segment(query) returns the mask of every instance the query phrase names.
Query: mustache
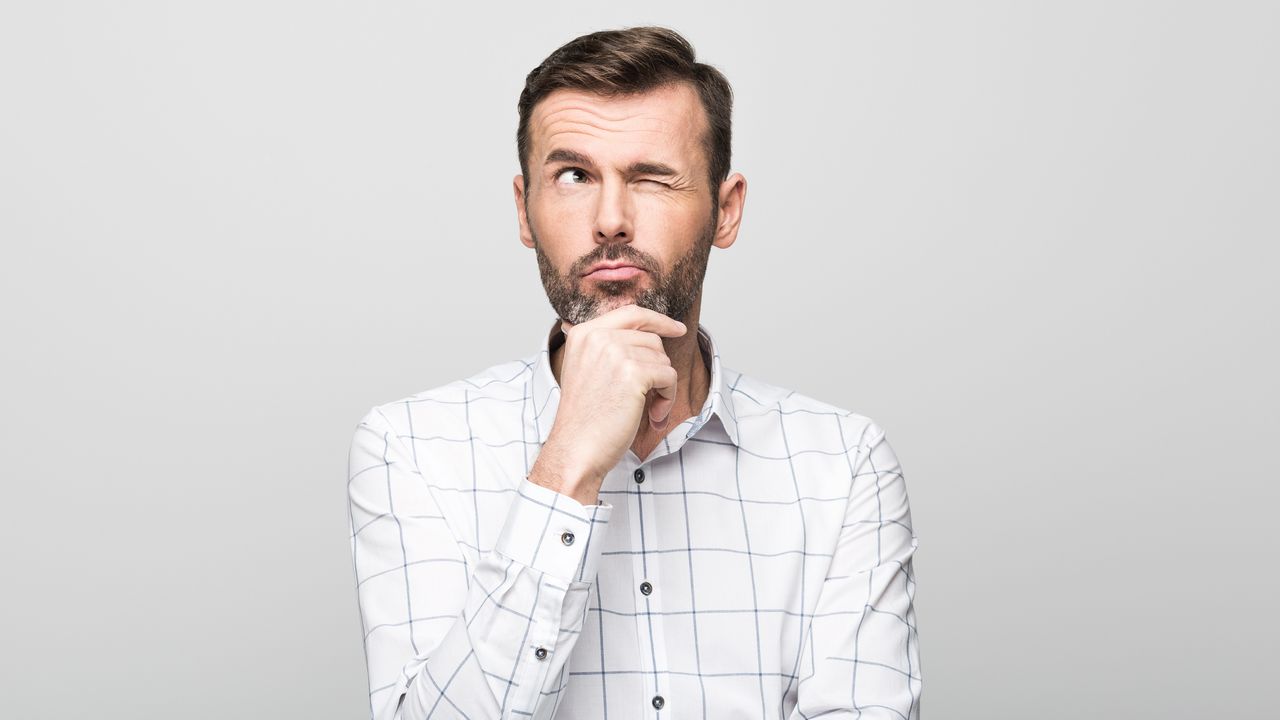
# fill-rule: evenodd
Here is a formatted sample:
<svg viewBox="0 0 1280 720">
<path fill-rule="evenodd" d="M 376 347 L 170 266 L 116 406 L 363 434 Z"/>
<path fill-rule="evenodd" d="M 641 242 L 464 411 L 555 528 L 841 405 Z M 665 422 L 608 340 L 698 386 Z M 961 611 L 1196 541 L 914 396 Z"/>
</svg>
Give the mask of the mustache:
<svg viewBox="0 0 1280 720">
<path fill-rule="evenodd" d="M 611 252 L 607 250 L 602 253 L 595 253 L 581 259 L 578 264 L 578 274 L 596 263 L 604 261 L 624 261 L 647 271 L 652 269 L 651 263 L 646 258 L 630 253 L 625 250 L 618 252 Z"/>
</svg>

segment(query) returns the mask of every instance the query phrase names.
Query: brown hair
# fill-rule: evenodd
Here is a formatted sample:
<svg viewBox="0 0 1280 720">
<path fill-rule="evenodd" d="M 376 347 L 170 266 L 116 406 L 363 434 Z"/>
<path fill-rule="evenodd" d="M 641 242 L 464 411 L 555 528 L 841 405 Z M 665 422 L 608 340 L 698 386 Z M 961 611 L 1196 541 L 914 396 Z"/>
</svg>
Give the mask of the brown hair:
<svg viewBox="0 0 1280 720">
<path fill-rule="evenodd" d="M 556 89 L 567 88 L 611 97 L 639 94 L 671 83 L 688 82 L 696 89 L 708 121 L 708 130 L 702 141 L 708 163 L 713 209 L 717 209 L 717 191 L 720 183 L 728 176 L 731 156 L 731 136 L 732 90 L 725 76 L 713 66 L 697 62 L 693 46 L 676 31 L 661 26 L 642 26 L 613 30 L 599 31 L 580 36 L 559 47 L 528 74 L 518 102 L 519 122 L 517 133 L 517 146 L 526 195 L 529 187 L 528 157 L 531 147 L 528 126 L 535 105 Z"/>
</svg>

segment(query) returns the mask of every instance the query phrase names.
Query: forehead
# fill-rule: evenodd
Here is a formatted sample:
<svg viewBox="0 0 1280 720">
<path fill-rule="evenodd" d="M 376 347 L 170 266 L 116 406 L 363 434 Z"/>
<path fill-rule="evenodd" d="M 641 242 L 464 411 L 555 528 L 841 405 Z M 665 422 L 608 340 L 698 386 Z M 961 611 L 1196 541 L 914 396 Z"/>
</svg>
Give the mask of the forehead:
<svg viewBox="0 0 1280 720">
<path fill-rule="evenodd" d="M 610 97 L 564 88 L 555 90 L 536 105 L 530 118 L 530 136 L 533 165 L 539 167 L 552 149 L 579 149 L 590 156 L 620 161 L 640 159 L 656 160 L 687 169 L 700 163 L 701 143 L 707 121 L 696 90 L 686 82 L 659 87 L 642 94 Z"/>
</svg>

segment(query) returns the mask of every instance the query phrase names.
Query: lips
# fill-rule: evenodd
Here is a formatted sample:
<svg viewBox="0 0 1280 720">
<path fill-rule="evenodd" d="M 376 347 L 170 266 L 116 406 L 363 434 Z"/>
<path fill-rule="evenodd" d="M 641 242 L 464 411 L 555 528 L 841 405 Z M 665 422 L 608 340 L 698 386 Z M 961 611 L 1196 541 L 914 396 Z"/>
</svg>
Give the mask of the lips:
<svg viewBox="0 0 1280 720">
<path fill-rule="evenodd" d="M 638 276 L 645 272 L 643 269 L 632 265 L 618 265 L 616 266 L 601 266 L 587 273 L 583 278 L 589 280 L 621 280 L 630 279 Z"/>
<path fill-rule="evenodd" d="M 630 268 L 639 270 L 640 268 L 632 263 L 626 262 L 601 262 L 592 266 L 584 273 L 584 277 L 589 276 L 601 270 L 609 270 Z"/>
</svg>

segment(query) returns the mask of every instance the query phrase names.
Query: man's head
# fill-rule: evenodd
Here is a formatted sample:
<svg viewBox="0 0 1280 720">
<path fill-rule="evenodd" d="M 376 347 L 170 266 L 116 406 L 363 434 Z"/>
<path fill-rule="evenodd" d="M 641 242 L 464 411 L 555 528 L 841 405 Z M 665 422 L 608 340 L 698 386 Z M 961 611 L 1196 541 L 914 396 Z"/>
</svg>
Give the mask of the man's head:
<svg viewBox="0 0 1280 720">
<path fill-rule="evenodd" d="M 710 246 L 727 247 L 736 239 L 747 182 L 739 173 L 729 178 L 732 91 L 720 71 L 696 61 L 692 46 L 674 31 L 654 26 L 585 34 L 558 49 L 528 75 L 520 98 L 517 143 L 522 173 L 513 182 L 522 242 L 536 251 L 542 281 L 552 306 L 561 318 L 577 325 L 619 305 L 632 302 L 685 322 L 699 302 Z M 598 262 L 633 264 L 641 271 L 587 274 Z"/>
</svg>

